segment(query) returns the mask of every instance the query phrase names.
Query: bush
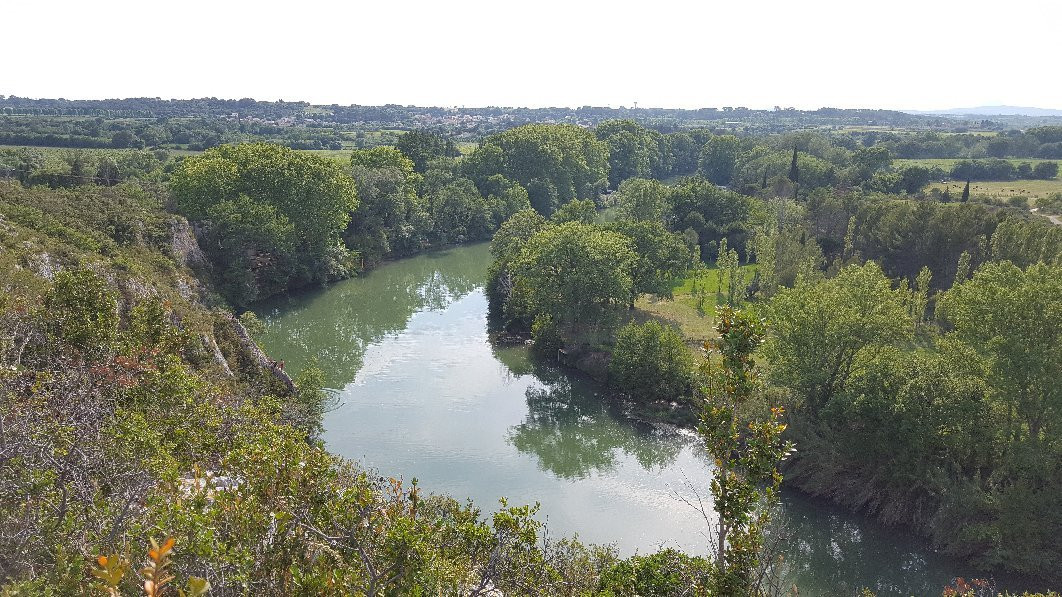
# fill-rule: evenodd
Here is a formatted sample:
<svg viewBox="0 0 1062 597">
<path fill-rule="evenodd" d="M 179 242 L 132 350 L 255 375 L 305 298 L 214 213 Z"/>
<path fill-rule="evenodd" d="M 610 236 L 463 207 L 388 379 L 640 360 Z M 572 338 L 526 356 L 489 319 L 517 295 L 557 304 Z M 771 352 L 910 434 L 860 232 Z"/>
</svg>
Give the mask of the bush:
<svg viewBox="0 0 1062 597">
<path fill-rule="evenodd" d="M 690 395 L 694 365 L 694 359 L 679 333 L 671 327 L 651 321 L 641 325 L 632 322 L 620 330 L 617 336 L 610 366 L 610 383 L 617 389 L 635 398 L 647 400 L 671 400 Z"/>
<path fill-rule="evenodd" d="M 711 564 L 703 558 L 692 557 L 672 549 L 668 549 L 646 556 L 633 556 L 616 564 L 602 573 L 599 588 L 601 596 L 611 596 L 637 595 L 647 597 L 664 597 L 681 594 L 686 595 L 708 595 L 707 586 Z"/>
<path fill-rule="evenodd" d="M 531 327 L 531 332 L 535 349 L 542 354 L 548 354 L 554 352 L 562 347 L 563 343 L 563 339 L 551 316 L 547 315 L 538 315 L 534 320 Z"/>
</svg>

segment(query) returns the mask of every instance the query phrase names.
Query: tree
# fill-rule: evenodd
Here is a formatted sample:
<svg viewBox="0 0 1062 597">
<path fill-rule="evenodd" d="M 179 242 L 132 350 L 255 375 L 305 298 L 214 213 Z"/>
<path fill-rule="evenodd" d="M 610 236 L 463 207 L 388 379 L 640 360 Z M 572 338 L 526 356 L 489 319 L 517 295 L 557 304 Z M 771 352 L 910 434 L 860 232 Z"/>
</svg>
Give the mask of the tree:
<svg viewBox="0 0 1062 597">
<path fill-rule="evenodd" d="M 573 200 L 565 204 L 553 214 L 553 219 L 556 223 L 575 222 L 586 224 L 593 224 L 597 214 L 595 203 L 589 199 L 584 200 Z"/>
<path fill-rule="evenodd" d="M 1058 297 L 1062 295 L 1062 267 L 1037 263 L 1024 270 L 1008 261 L 983 265 L 971 279 L 959 282 L 939 300 L 942 318 L 955 329 L 949 336 L 967 345 L 981 355 L 986 378 L 993 390 L 993 399 L 1006 405 L 1010 417 L 1006 425 L 1006 436 L 1012 441 L 1026 438 L 1038 443 L 1056 434 L 1062 422 L 1062 311 L 1058 307 Z"/>
<path fill-rule="evenodd" d="M 868 262 L 862 266 L 851 265 L 841 269 L 837 277 L 816 282 L 800 281 L 795 288 L 780 290 L 770 303 L 768 311 L 772 327 L 765 351 L 774 381 L 798 392 L 813 418 L 844 385 L 861 357 L 911 336 L 906 296 L 894 288 L 875 262 Z"/>
<path fill-rule="evenodd" d="M 523 296 L 515 295 L 515 276 L 514 267 L 529 240 L 538 233 L 552 224 L 533 209 L 528 208 L 511 215 L 499 228 L 491 240 L 490 249 L 493 260 L 488 269 L 486 292 L 492 314 L 496 316 L 504 314 L 513 319 L 527 318 L 533 320 L 533 314 L 527 306 Z"/>
<path fill-rule="evenodd" d="M 1057 162 L 1040 162 L 1033 167 L 1032 174 L 1032 178 L 1048 180 L 1054 179 L 1058 176 L 1059 170 L 1059 166 Z"/>
<path fill-rule="evenodd" d="M 700 162 L 700 172 L 711 182 L 718 185 L 729 185 L 732 177 L 739 150 L 739 140 L 733 135 L 713 136 L 703 149 Z"/>
<path fill-rule="evenodd" d="M 117 299 L 110 285 L 96 273 L 87 269 L 58 272 L 53 284 L 44 301 L 48 312 L 50 330 L 56 338 L 84 352 L 97 352 L 106 350 L 117 336 L 119 320 Z"/>
<path fill-rule="evenodd" d="M 575 198 L 593 198 L 608 175 L 608 145 L 596 138 L 592 132 L 574 125 L 534 124 L 518 127 L 487 137 L 476 151 L 462 160 L 461 167 L 463 173 L 481 187 L 489 176 L 499 174 L 524 186 L 528 191 L 533 206 L 545 215 L 551 214 L 554 207 Z"/>
<path fill-rule="evenodd" d="M 595 130 L 596 136 L 607 144 L 609 152 L 609 173 L 608 180 L 611 187 L 616 188 L 625 180 L 637 177 L 662 176 L 667 174 L 664 164 L 663 139 L 660 134 L 644 127 L 632 120 L 608 120 L 601 123 Z"/>
<path fill-rule="evenodd" d="M 417 195 L 414 187 L 415 177 L 407 164 L 408 160 L 398 161 L 396 166 L 371 167 L 356 165 L 351 167 L 351 174 L 356 183 L 359 202 L 344 233 L 344 239 L 348 246 L 357 251 L 366 264 L 372 265 L 388 255 L 408 255 L 420 249 L 426 244 L 431 224 L 427 205 Z"/>
<path fill-rule="evenodd" d="M 760 396 L 754 352 L 764 339 L 765 323 L 747 314 L 723 307 L 717 328 L 720 338 L 714 343 L 722 359 L 718 366 L 707 365 L 709 384 L 704 391 L 706 397 L 698 430 L 715 465 L 711 488 L 714 508 L 718 516 L 714 533 L 715 563 L 712 578 L 714 595 L 758 595 L 757 577 L 765 530 L 775 505 L 782 478 L 778 470 L 779 463 L 792 451 L 792 446 L 780 438 L 786 426 L 779 421 L 785 411 L 780 407 L 769 408 L 769 414 L 750 420 L 745 415 Z"/>
<path fill-rule="evenodd" d="M 586 330 L 591 331 L 610 326 L 616 315 L 630 305 L 634 287 L 632 271 L 636 258 L 629 239 L 618 233 L 575 222 L 570 222 L 547 228 L 531 237 L 526 244 L 514 267 L 516 292 L 526 295 L 529 307 L 533 313 L 550 315 L 560 328 L 571 331 Z"/>
<path fill-rule="evenodd" d="M 95 178 L 97 183 L 106 186 L 112 186 L 121 181 L 121 172 L 118 165 L 113 158 L 106 156 L 99 161 Z"/>
<path fill-rule="evenodd" d="M 270 204 L 256 202 L 244 194 L 231 201 L 223 201 L 211 206 L 207 215 L 211 225 L 206 234 L 212 258 L 219 271 L 217 279 L 222 292 L 237 306 L 246 305 L 258 299 L 286 290 L 290 272 L 293 248 L 296 242 L 295 230 L 289 219 Z"/>
<path fill-rule="evenodd" d="M 397 149 L 384 146 L 380 146 L 369 149 L 357 149 L 352 152 L 350 160 L 351 166 L 355 167 L 359 166 L 373 169 L 388 168 L 394 168 L 408 175 L 414 171 L 414 162 L 408 157 Z"/>
<path fill-rule="evenodd" d="M 722 292 L 724 285 L 726 289 L 726 304 L 730 306 L 736 306 L 738 300 L 742 298 L 742 293 L 744 285 L 740 272 L 740 262 L 737 252 L 732 249 L 727 248 L 725 237 L 720 243 L 720 247 L 716 262 L 719 279 L 719 291 Z"/>
<path fill-rule="evenodd" d="M 674 401 L 689 397 L 692 387 L 694 360 L 681 335 L 673 328 L 653 321 L 642 324 L 632 322 L 618 331 L 609 366 L 610 385 L 635 398 L 652 401 L 659 400 Z"/>
<path fill-rule="evenodd" d="M 658 181 L 641 178 L 631 178 L 620 184 L 616 197 L 618 207 L 621 217 L 628 220 L 643 221 L 666 222 L 670 219 L 670 207 L 667 200 L 668 187 Z"/>
<path fill-rule="evenodd" d="M 929 303 L 929 298 L 931 289 L 932 273 L 928 267 L 923 266 L 916 278 L 912 295 L 911 310 L 911 314 L 916 327 L 922 324 L 926 319 L 926 313 Z"/>
<path fill-rule="evenodd" d="M 729 238 L 728 242 L 741 254 L 745 252 L 744 241 L 747 231 L 747 223 L 753 208 L 752 200 L 746 196 L 718 187 L 702 177 L 691 177 L 670 188 L 668 199 L 673 217 L 672 229 L 681 230 L 691 228 L 697 233 L 702 255 L 706 257 L 715 253 L 713 246 L 724 237 Z"/>
<path fill-rule="evenodd" d="M 855 151 L 852 155 L 852 160 L 859 173 L 860 178 L 864 179 L 868 179 L 877 172 L 889 168 L 892 163 L 892 158 L 889 151 L 886 147 L 877 146 L 866 148 L 861 148 Z"/>
<path fill-rule="evenodd" d="M 631 240 L 637 259 L 633 266 L 634 295 L 648 293 L 664 297 L 671 297 L 674 282 L 682 278 L 691 264 L 692 257 L 684 239 L 680 235 L 671 233 L 659 222 L 645 221 L 619 221 L 610 225 L 609 229 L 618 232 Z"/>
<path fill-rule="evenodd" d="M 492 216 L 486 202 L 469 179 L 460 178 L 449 183 L 430 197 L 431 215 L 435 225 L 433 232 L 438 240 L 443 243 L 458 242 L 487 238 L 493 230 Z"/>
<path fill-rule="evenodd" d="M 963 190 L 960 201 L 964 203 L 968 201 L 970 196 L 970 182 L 968 179 Z"/>
<path fill-rule="evenodd" d="M 794 147 L 788 178 L 793 185 L 793 198 L 796 199 L 798 191 L 800 179 L 800 175 L 798 163 L 798 153 L 796 148 Z"/>
<path fill-rule="evenodd" d="M 263 204 L 290 223 L 292 234 L 292 260 L 274 274 L 288 285 L 298 285 L 348 275 L 351 265 L 345 261 L 349 257 L 341 242 L 341 235 L 358 203 L 355 181 L 333 160 L 266 143 L 251 143 L 217 147 L 182 161 L 169 183 L 177 209 L 191 220 L 206 221 L 222 212 L 239 217 L 229 210 L 213 210 L 217 205 L 247 197 L 240 205 Z M 218 252 L 212 249 L 211 253 L 216 259 Z"/>
<path fill-rule="evenodd" d="M 411 160 L 416 172 L 422 173 L 427 170 L 429 162 L 440 157 L 456 157 L 456 148 L 452 140 L 448 139 L 437 133 L 420 129 L 415 129 L 401 135 L 395 143 L 395 149 L 403 154 Z"/>
</svg>

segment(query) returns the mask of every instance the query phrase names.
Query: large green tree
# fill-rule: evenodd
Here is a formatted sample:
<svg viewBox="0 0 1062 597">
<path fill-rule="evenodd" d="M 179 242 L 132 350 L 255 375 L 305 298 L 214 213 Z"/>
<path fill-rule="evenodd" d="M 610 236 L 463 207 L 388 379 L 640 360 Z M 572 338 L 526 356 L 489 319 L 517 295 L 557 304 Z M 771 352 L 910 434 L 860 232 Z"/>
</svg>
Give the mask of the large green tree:
<svg viewBox="0 0 1062 597">
<path fill-rule="evenodd" d="M 239 245 L 244 252 L 253 290 L 246 292 L 229 283 L 231 279 L 218 278 L 222 289 L 236 302 L 262 297 L 284 288 L 346 275 L 350 269 L 347 250 L 342 246 L 341 235 L 358 204 L 355 182 L 335 161 L 270 144 L 254 143 L 220 146 L 184 160 L 173 174 L 170 187 L 177 209 L 191 220 L 207 223 L 211 234 L 217 236 L 227 230 L 240 235 Z M 234 248 L 209 242 L 206 249 L 214 259 L 227 261 L 225 269 L 234 274 L 228 266 L 240 261 L 226 254 Z M 270 230 L 270 235 L 257 235 L 252 229 L 257 226 Z M 273 234 L 285 229 L 290 231 L 288 238 L 280 239 Z M 264 246 L 252 244 L 255 238 L 268 241 Z M 275 253 L 283 245 L 285 254 Z M 264 278 L 271 280 L 266 284 L 258 284 Z"/>
<path fill-rule="evenodd" d="M 334 160 L 295 151 L 281 146 L 263 143 L 220 146 L 184 160 L 175 172 L 171 181 L 171 188 L 177 208 L 192 220 L 205 220 L 211 206 L 245 195 L 254 201 L 271 205 L 291 222 L 297 236 L 297 242 L 307 253 L 319 255 L 336 245 L 357 203 L 355 182 Z"/>
<path fill-rule="evenodd" d="M 630 305 L 634 288 L 632 270 L 637 260 L 630 240 L 621 234 L 578 222 L 569 222 L 547 228 L 531 237 L 527 242 L 515 267 L 515 284 L 518 292 L 526 296 L 530 308 L 534 313 L 548 315 L 562 328 L 573 331 L 592 331 L 611 325 L 618 314 Z"/>
<path fill-rule="evenodd" d="M 557 206 L 575 198 L 592 198 L 607 180 L 608 170 L 608 145 L 596 138 L 592 132 L 574 125 L 533 124 L 518 127 L 487 137 L 478 149 L 462 161 L 462 171 L 482 189 L 490 175 L 500 174 L 519 183 L 527 189 L 533 206 L 545 215 L 550 215 Z"/>
<path fill-rule="evenodd" d="M 949 336 L 976 350 L 995 399 L 1003 406 L 1008 414 L 1006 433 L 1012 442 L 1024 438 L 1039 441 L 1057 437 L 1062 423 L 1062 302 L 1062 267 L 1036 264 L 1024 270 L 1009 262 L 985 264 L 971 279 L 958 283 L 940 299 L 941 315 L 954 330 Z"/>
<path fill-rule="evenodd" d="M 813 418 L 844 385 L 861 358 L 910 336 L 912 328 L 908 312 L 905 293 L 892 288 L 892 283 L 875 263 L 869 262 L 862 266 L 849 266 L 842 269 L 836 277 L 814 283 L 801 279 L 794 288 L 780 290 L 771 302 L 768 310 L 772 330 L 765 351 L 774 381 L 797 391 Z"/>
<path fill-rule="evenodd" d="M 666 223 L 670 221 L 671 210 L 667 200 L 668 190 L 667 186 L 658 181 L 641 178 L 630 178 L 620 184 L 616 197 L 621 217 L 629 220 L 662 222 Z"/>
<path fill-rule="evenodd" d="M 723 135 L 711 138 L 704 148 L 701 155 L 700 166 L 701 173 L 711 182 L 718 185 L 729 185 L 734 172 L 740 149 L 740 143 L 736 136 L 730 135 Z"/>
</svg>

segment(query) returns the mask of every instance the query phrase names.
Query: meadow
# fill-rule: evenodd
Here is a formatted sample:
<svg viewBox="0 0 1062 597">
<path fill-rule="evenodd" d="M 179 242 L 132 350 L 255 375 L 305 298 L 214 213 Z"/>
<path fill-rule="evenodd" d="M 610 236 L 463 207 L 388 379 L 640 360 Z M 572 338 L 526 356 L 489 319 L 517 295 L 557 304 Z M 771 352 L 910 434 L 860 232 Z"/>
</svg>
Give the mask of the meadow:
<svg viewBox="0 0 1062 597">
<path fill-rule="evenodd" d="M 968 158 L 933 158 L 911 159 L 901 159 L 893 159 L 893 167 L 901 167 L 909 165 L 917 165 L 931 168 L 936 167 L 940 168 L 946 172 L 950 171 L 956 163 L 964 161 L 972 161 Z M 1060 160 L 1054 160 L 1035 158 L 1002 158 L 1015 165 L 1023 163 L 1028 163 L 1034 167 L 1041 162 L 1057 162 Z"/>
<path fill-rule="evenodd" d="M 1025 197 L 1035 199 L 1046 199 L 1057 193 L 1062 193 L 1062 179 L 1057 178 L 1050 180 L 981 181 L 975 181 L 970 183 L 971 196 L 976 197 L 980 196 L 993 197 L 1006 200 L 1015 197 Z M 942 190 L 949 189 L 952 197 L 959 197 L 966 183 L 957 181 L 943 183 L 939 182 L 931 183 L 927 190 L 938 189 Z"/>
</svg>

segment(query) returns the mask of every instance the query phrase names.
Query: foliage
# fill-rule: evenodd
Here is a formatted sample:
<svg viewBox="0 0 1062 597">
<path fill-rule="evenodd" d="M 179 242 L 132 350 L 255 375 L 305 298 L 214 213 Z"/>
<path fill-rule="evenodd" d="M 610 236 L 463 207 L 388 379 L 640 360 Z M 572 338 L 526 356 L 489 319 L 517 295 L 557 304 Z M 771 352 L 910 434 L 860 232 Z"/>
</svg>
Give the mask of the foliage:
<svg viewBox="0 0 1062 597">
<path fill-rule="evenodd" d="M 213 236 L 222 246 L 207 242 L 207 250 L 222 266 L 221 286 L 231 300 L 239 305 L 274 293 L 287 287 L 325 281 L 349 274 L 350 267 L 339 237 L 357 204 L 355 183 L 335 162 L 278 146 L 258 143 L 218 147 L 183 161 L 173 175 L 170 186 L 177 208 L 194 221 L 208 222 Z M 258 227 L 269 232 L 257 233 Z"/>
<path fill-rule="evenodd" d="M 593 224 L 597 214 L 595 205 L 593 201 L 589 199 L 583 200 L 573 200 L 565 204 L 553 214 L 552 220 L 559 224 L 570 222 L 575 222 L 588 225 Z"/>
<path fill-rule="evenodd" d="M 616 197 L 617 204 L 623 219 L 638 221 L 645 221 L 665 223 L 670 222 L 670 207 L 667 200 L 668 188 L 660 182 L 641 178 L 631 178 L 620 184 Z"/>
<path fill-rule="evenodd" d="M 489 176 L 499 174 L 524 186 L 528 190 L 532 207 L 547 217 L 560 205 L 577 198 L 592 198 L 608 173 L 608 146 L 596 139 L 592 133 L 574 125 L 554 125 L 537 124 L 517 127 L 486 138 L 480 147 L 463 161 L 462 168 L 481 188 Z"/>
<path fill-rule="evenodd" d="M 622 392 L 639 400 L 652 401 L 685 401 L 690 398 L 693 385 L 694 360 L 681 335 L 673 328 L 654 321 L 650 321 L 643 324 L 631 323 L 618 330 L 609 367 L 610 385 Z"/>
<path fill-rule="evenodd" d="M 45 308 L 50 312 L 49 327 L 51 332 L 62 343 L 84 351 L 106 351 L 113 342 L 118 331 L 119 320 L 116 297 L 109 284 L 97 274 L 89 270 L 62 271 L 56 275 L 52 288 L 45 300 Z"/>
<path fill-rule="evenodd" d="M 645 556 L 636 555 L 617 563 L 603 572 L 598 589 L 600 597 L 616 597 L 628 595 L 637 595 L 647 597 L 668 597 L 676 595 L 704 596 L 709 595 L 711 563 L 703 558 L 695 557 L 669 549 Z"/>
<path fill-rule="evenodd" d="M 802 397 L 810 414 L 814 416 L 827 405 L 862 360 L 882 347 L 909 337 L 911 333 L 905 296 L 891 287 L 891 283 L 876 264 L 869 262 L 862 266 L 844 267 L 835 278 L 818 282 L 798 281 L 794 288 L 782 290 L 771 300 L 768 317 L 772 324 L 772 332 L 765 348 L 765 354 L 771 365 L 772 381 L 794 390 Z"/>
<path fill-rule="evenodd" d="M 658 132 L 645 127 L 632 120 L 606 120 L 595 128 L 596 137 L 607 144 L 609 169 L 608 180 L 610 187 L 617 188 L 624 181 L 631 178 L 663 177 L 670 171 L 671 156 L 665 137 Z"/>
<path fill-rule="evenodd" d="M 434 132 L 418 129 L 401 134 L 395 144 L 395 148 L 411 160 L 415 170 L 422 173 L 427 170 L 429 162 L 435 159 L 443 157 L 457 157 L 457 150 L 453 140 Z"/>
<path fill-rule="evenodd" d="M 724 186 L 730 184 L 739 151 L 739 140 L 733 135 L 713 136 L 704 147 L 700 161 L 700 171 L 704 177 L 714 184 Z"/>
<path fill-rule="evenodd" d="M 661 223 L 652 221 L 619 221 L 607 226 L 608 229 L 616 232 L 630 239 L 632 248 L 637 257 L 632 270 L 635 295 L 647 293 L 670 298 L 675 281 L 684 277 L 693 260 L 685 241 L 681 236 L 668 232 Z"/>
<path fill-rule="evenodd" d="M 785 411 L 780 407 L 771 407 L 770 414 L 750 420 L 742 420 L 750 402 L 759 397 L 754 353 L 764 337 L 764 322 L 726 307 L 720 314 L 718 328 L 719 338 L 715 345 L 721 357 L 719 367 L 707 366 L 709 383 L 698 429 L 716 466 L 710 488 L 717 517 L 714 534 L 715 561 L 711 582 L 714 595 L 752 595 L 760 593 L 759 560 L 765 531 L 782 479 L 777 466 L 793 448 L 781 436 L 787 426 L 779 421 Z"/>
<path fill-rule="evenodd" d="M 629 239 L 617 233 L 573 221 L 544 229 L 529 238 L 513 268 L 515 292 L 525 295 L 530 309 L 533 313 L 550 315 L 562 330 L 572 331 L 576 327 L 591 330 L 610 326 L 618 313 L 630 305 L 634 291 L 632 271 L 636 258 Z"/>
</svg>

